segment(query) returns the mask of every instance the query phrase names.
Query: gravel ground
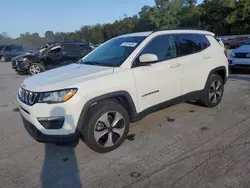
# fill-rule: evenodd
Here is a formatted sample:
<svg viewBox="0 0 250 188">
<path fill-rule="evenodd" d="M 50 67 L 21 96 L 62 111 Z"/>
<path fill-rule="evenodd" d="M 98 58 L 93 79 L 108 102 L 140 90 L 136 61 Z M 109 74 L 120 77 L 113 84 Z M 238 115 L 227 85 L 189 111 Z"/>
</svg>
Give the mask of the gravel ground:
<svg viewBox="0 0 250 188">
<path fill-rule="evenodd" d="M 250 83 L 250 77 L 246 75 L 232 75 L 226 86 L 224 99 L 217 108 L 205 108 L 192 104 L 183 103 L 150 115 L 141 121 L 131 125 L 129 136 L 122 146 L 114 151 L 104 154 L 99 154 L 92 151 L 81 142 L 75 148 L 68 146 L 60 146 L 38 143 L 31 138 L 23 127 L 15 99 L 17 91 L 21 82 L 26 76 L 18 76 L 10 67 L 9 63 L 0 65 L 0 188 L 34 188 L 39 187 L 46 188 L 69 187 L 73 188 L 82 187 L 133 187 L 138 188 L 142 187 L 189 188 L 250 188 L 250 182 Z"/>
</svg>

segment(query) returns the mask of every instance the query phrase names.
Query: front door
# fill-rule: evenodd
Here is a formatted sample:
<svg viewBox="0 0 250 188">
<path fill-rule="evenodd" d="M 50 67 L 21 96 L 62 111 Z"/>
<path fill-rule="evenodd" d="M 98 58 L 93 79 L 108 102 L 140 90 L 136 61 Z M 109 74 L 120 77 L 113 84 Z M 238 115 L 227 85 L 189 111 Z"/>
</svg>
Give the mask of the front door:
<svg viewBox="0 0 250 188">
<path fill-rule="evenodd" d="M 57 45 L 57 46 L 50 47 L 52 48 L 48 51 L 43 60 L 44 64 L 45 64 L 45 68 L 46 70 L 51 69 L 62 66 L 62 55 L 63 57 L 62 51 L 62 47 L 61 45 Z"/>
<path fill-rule="evenodd" d="M 161 103 L 175 99 L 179 100 L 182 92 L 182 86 L 181 71 L 182 65 L 176 57 L 176 48 L 174 40 L 172 36 L 167 35 L 163 35 L 155 38 L 144 48 L 140 55 L 145 54 L 155 54 L 158 58 L 158 62 L 153 63 L 142 66 L 137 66 L 136 64 L 139 58 L 136 59 L 135 63 L 135 67 L 132 69 L 136 82 L 139 106 L 139 111 L 142 111 L 148 108 Z"/>
</svg>

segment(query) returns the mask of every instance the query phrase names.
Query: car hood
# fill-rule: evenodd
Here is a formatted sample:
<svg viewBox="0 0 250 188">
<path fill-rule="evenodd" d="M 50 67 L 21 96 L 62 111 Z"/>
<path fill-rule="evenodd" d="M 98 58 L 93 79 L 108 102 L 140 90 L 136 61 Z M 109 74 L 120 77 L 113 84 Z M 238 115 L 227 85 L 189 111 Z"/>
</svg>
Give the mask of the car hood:
<svg viewBox="0 0 250 188">
<path fill-rule="evenodd" d="M 234 50 L 234 52 L 238 53 L 242 53 L 240 52 L 245 53 L 250 53 L 250 45 L 243 45 L 238 48 Z"/>
<path fill-rule="evenodd" d="M 14 61 L 17 61 L 22 58 L 33 57 L 37 56 L 38 55 L 27 53 L 24 54 L 16 56 L 10 60 Z"/>
<path fill-rule="evenodd" d="M 72 64 L 62 67 L 61 67 L 44 72 L 30 77 L 24 80 L 21 86 L 26 89 L 30 91 L 34 91 L 39 92 L 57 90 L 67 88 L 77 87 L 77 84 L 87 80 L 96 78 L 104 75 L 113 73 L 114 69 L 115 68 L 109 67 L 108 67 L 89 65 L 78 64 L 74 63 L 76 64 Z"/>
</svg>

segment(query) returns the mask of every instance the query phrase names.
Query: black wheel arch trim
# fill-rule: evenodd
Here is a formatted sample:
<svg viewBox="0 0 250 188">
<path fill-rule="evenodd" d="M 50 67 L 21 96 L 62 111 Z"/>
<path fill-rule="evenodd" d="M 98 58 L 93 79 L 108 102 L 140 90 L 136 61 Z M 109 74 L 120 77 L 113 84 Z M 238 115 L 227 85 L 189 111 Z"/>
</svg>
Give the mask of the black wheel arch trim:
<svg viewBox="0 0 250 188">
<path fill-rule="evenodd" d="M 226 84 L 227 80 L 227 70 L 225 66 L 219 66 L 221 67 L 217 67 L 211 70 L 207 78 L 206 84 L 208 80 L 211 75 L 219 71 L 223 70 L 225 73 L 225 77 L 221 79 L 225 80 L 224 81 L 224 84 Z"/>
<path fill-rule="evenodd" d="M 130 121 L 133 121 L 137 113 L 137 111 L 133 100 L 130 94 L 126 91 L 120 90 L 122 91 L 117 91 L 108 93 L 101 95 L 89 100 L 88 103 L 87 101 L 83 107 L 78 120 L 77 127 L 76 131 L 77 131 L 81 132 L 84 127 L 84 124 L 86 116 L 90 107 L 94 104 L 104 100 L 116 98 L 123 97 L 125 98 L 129 106 L 129 110 L 128 112 L 130 117 Z"/>
</svg>

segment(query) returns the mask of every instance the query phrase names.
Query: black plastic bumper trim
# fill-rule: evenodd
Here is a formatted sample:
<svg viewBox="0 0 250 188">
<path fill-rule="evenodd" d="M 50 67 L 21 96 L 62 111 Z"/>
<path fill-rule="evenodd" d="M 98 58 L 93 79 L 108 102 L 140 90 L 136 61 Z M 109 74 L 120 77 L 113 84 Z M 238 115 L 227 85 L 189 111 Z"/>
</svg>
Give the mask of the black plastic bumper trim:
<svg viewBox="0 0 250 188">
<path fill-rule="evenodd" d="M 76 132 L 72 134 L 66 135 L 48 135 L 44 134 L 40 131 L 31 123 L 27 120 L 21 115 L 22 117 L 24 126 L 26 130 L 36 141 L 44 143 L 68 143 L 73 142 L 78 140 L 80 136 L 80 133 Z"/>
</svg>

